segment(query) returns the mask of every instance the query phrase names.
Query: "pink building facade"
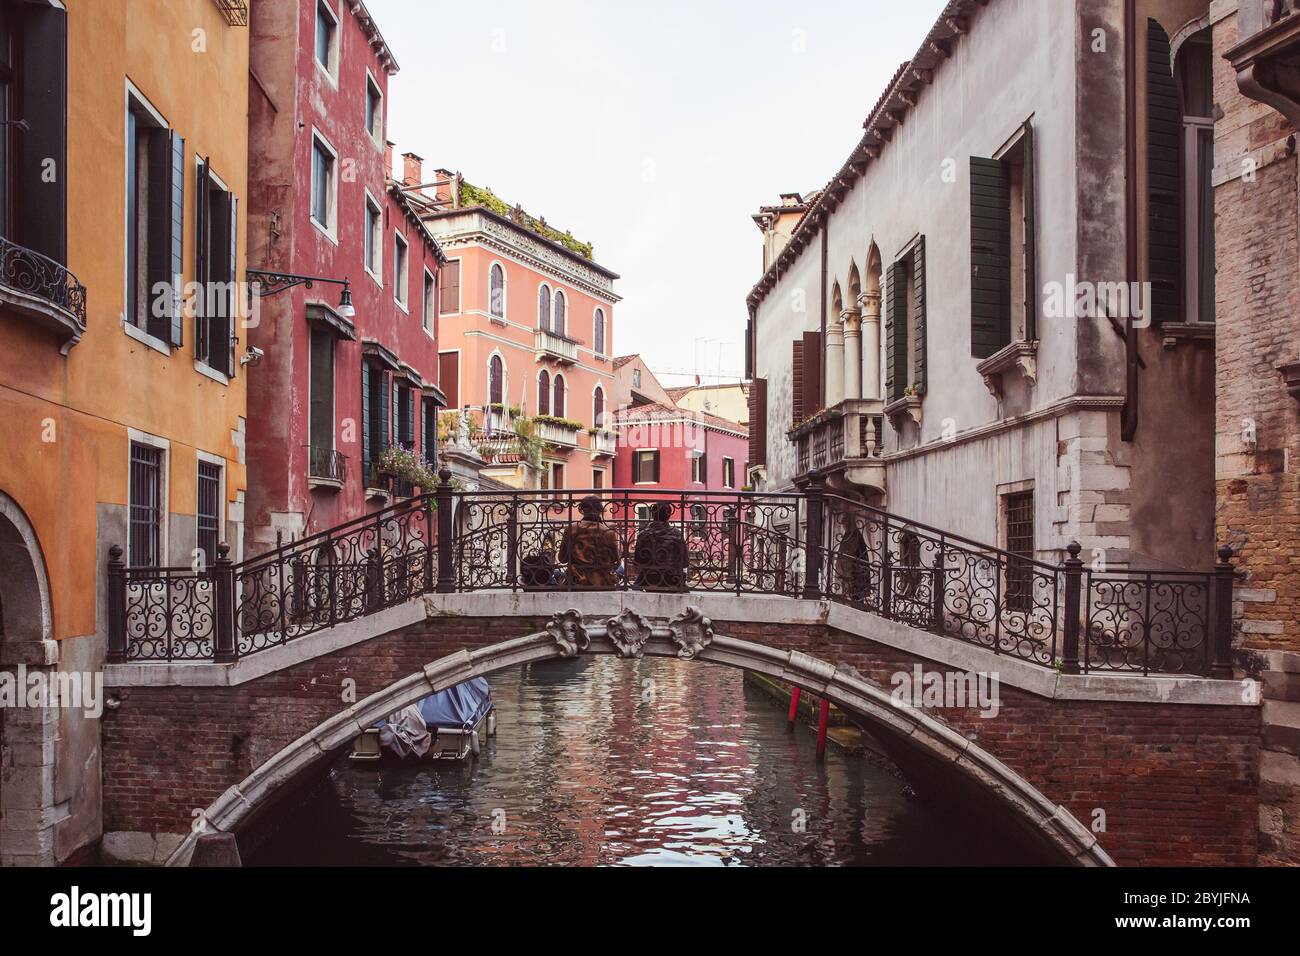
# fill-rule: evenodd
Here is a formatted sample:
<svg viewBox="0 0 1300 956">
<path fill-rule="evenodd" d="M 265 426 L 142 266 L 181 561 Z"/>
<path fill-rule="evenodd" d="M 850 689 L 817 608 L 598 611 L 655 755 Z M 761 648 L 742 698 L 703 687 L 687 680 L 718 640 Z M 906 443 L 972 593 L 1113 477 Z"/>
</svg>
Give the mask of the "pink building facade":
<svg viewBox="0 0 1300 956">
<path fill-rule="evenodd" d="M 444 403 L 439 387 L 437 285 L 444 256 L 391 175 L 392 149 L 385 136 L 388 83 L 398 68 L 372 18 L 360 0 L 289 0 L 253 5 L 251 18 L 249 271 L 284 275 L 264 278 L 257 318 L 248 338 L 263 355 L 251 371 L 246 449 L 250 476 L 247 530 L 249 552 L 257 553 L 365 515 L 414 492 L 410 485 L 380 473 L 376 466 L 386 450 L 397 443 L 427 462 L 435 458 L 437 409 Z M 334 280 L 291 285 L 300 276 Z"/>
</svg>

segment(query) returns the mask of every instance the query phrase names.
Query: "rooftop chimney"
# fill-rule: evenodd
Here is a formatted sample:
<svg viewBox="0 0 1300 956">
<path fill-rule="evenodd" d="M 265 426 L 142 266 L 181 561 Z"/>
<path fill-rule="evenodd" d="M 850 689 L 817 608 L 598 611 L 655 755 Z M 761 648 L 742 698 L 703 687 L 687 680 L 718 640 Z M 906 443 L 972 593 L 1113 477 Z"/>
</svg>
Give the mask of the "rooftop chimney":
<svg viewBox="0 0 1300 956">
<path fill-rule="evenodd" d="M 394 168 L 394 154 L 395 144 L 391 141 L 387 141 L 385 145 L 385 178 L 386 180 L 395 178 L 393 174 Z"/>
<path fill-rule="evenodd" d="M 419 186 L 424 184 L 422 166 L 423 158 L 411 152 L 403 153 L 403 176 L 402 185 L 408 188 Z"/>
</svg>

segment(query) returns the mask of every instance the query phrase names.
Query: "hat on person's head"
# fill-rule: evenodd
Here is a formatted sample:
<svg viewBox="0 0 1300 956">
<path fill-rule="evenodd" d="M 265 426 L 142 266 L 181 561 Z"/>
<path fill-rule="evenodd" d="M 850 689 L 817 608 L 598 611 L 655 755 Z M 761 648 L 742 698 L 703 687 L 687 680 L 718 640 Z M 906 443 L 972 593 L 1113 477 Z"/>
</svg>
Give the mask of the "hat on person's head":
<svg viewBox="0 0 1300 956">
<path fill-rule="evenodd" d="M 603 515 L 603 509 L 604 505 L 602 499 L 597 496 L 592 495 L 585 498 L 579 503 L 579 510 L 583 517 L 591 520 L 600 519 Z"/>
<path fill-rule="evenodd" d="M 667 502 L 661 502 L 655 505 L 653 512 L 655 520 L 666 522 L 670 520 L 673 512 L 672 505 Z"/>
</svg>

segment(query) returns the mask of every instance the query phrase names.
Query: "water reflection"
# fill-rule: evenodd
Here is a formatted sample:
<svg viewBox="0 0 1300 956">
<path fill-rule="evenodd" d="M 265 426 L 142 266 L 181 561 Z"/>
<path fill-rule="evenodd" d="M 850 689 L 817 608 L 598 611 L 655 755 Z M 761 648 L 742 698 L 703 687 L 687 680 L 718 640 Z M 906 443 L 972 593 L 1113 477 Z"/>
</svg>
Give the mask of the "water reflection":
<svg viewBox="0 0 1300 956">
<path fill-rule="evenodd" d="M 659 659 L 631 662 L 604 657 L 539 665 L 493 676 L 499 735 L 485 747 L 480 763 L 448 767 L 357 768 L 340 761 L 325 781 L 294 807 L 281 810 L 273 835 L 247 858 L 250 865 L 958 865 L 1020 862 L 1009 851 L 956 825 L 941 813 L 909 797 L 905 782 L 885 769 L 833 749 L 823 764 L 816 762 L 813 735 L 802 728 L 790 735 L 779 707 L 744 683 L 739 670 Z"/>
</svg>

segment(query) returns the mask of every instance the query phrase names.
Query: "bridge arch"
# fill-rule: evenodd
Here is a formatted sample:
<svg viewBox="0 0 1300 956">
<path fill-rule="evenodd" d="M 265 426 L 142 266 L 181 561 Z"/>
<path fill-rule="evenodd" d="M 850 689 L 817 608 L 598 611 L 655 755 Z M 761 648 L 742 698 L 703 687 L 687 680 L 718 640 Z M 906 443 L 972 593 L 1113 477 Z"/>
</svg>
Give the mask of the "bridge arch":
<svg viewBox="0 0 1300 956">
<path fill-rule="evenodd" d="M 1113 866 L 1113 862 L 1091 834 L 1066 808 L 1056 805 L 1028 781 L 970 739 L 922 710 L 893 702 L 890 693 L 850 668 L 840 667 L 798 651 L 784 650 L 714 633 L 712 623 L 694 608 L 659 626 L 630 609 L 602 623 L 587 622 L 577 610 L 555 615 L 542 631 L 445 656 L 327 720 L 274 755 L 200 814 L 201 825 L 178 846 L 166 863 L 185 866 L 201 831 L 237 833 L 268 809 L 306 773 L 332 760 L 368 727 L 398 711 L 447 688 L 512 667 L 591 654 L 616 655 L 626 659 L 666 657 L 751 670 L 808 689 L 866 721 L 891 757 L 907 755 L 909 764 L 943 768 L 954 779 L 994 801 L 1027 837 L 1059 861 L 1082 866 Z"/>
</svg>

